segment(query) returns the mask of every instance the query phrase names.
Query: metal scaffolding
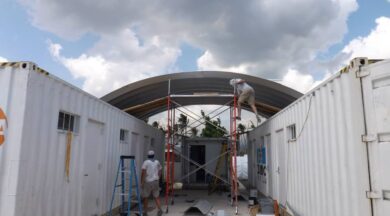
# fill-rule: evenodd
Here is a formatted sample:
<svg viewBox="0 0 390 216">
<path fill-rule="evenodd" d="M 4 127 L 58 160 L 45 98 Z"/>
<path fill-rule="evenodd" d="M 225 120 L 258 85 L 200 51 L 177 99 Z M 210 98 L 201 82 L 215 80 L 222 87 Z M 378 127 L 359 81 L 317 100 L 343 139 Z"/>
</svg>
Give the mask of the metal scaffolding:
<svg viewBox="0 0 390 216">
<path fill-rule="evenodd" d="M 237 127 L 236 123 L 237 115 L 237 102 L 236 89 L 234 89 L 234 94 L 223 94 L 219 95 L 213 94 L 209 96 L 232 98 L 229 102 L 219 107 L 206 115 L 209 115 L 219 110 L 225 106 L 230 106 L 212 117 L 208 120 L 186 108 L 173 99 L 178 98 L 207 97 L 207 95 L 185 95 L 171 94 L 170 90 L 171 84 L 169 79 L 168 87 L 167 108 L 167 124 L 165 162 L 166 166 L 165 181 L 166 179 L 165 195 L 166 213 L 168 213 L 169 201 L 173 206 L 174 202 L 174 192 L 173 188 L 174 182 L 174 172 L 175 154 L 198 167 L 186 175 L 183 179 L 201 169 L 218 179 L 230 185 L 230 190 L 231 205 L 235 207 L 235 213 L 238 214 L 238 190 L 237 167 Z M 207 122 L 216 128 L 225 132 L 227 131 L 218 125 L 215 125 L 211 120 L 224 112 L 230 109 L 230 135 L 228 135 L 230 142 L 230 148 L 214 159 L 202 165 L 191 159 L 175 149 L 175 135 L 178 135 L 174 128 L 175 126 L 175 110 L 176 110 L 192 118 L 195 121 L 185 127 L 188 127 L 193 124 L 198 123 L 195 127 L 199 127 Z M 227 181 L 215 173 L 206 169 L 206 165 L 227 154 L 229 154 L 229 178 Z M 193 115 L 199 117 L 198 119 L 192 116 Z"/>
</svg>

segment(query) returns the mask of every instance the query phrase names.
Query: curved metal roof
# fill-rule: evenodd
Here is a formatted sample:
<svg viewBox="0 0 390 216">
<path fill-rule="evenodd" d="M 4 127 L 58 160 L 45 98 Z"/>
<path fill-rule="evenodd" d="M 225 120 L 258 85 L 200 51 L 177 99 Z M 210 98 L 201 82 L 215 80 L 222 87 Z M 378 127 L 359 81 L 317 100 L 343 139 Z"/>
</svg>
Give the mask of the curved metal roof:
<svg viewBox="0 0 390 216">
<path fill-rule="evenodd" d="M 129 84 L 102 97 L 101 99 L 141 119 L 145 119 L 151 116 L 167 109 L 167 101 L 169 81 L 170 79 L 170 93 L 176 95 L 195 95 L 193 96 L 174 97 L 174 101 L 183 106 L 189 105 L 218 104 L 222 105 L 228 103 L 233 99 L 225 94 L 233 94 L 233 88 L 229 84 L 229 80 L 235 78 L 240 78 L 246 80 L 248 84 L 252 86 L 255 91 L 256 105 L 260 115 L 267 117 L 271 116 L 291 103 L 303 94 L 292 89 L 272 81 L 244 74 L 239 73 L 212 71 L 198 71 L 196 72 L 185 72 L 169 74 L 150 78 Z M 243 108 L 250 111 L 250 107 L 244 104 Z"/>
</svg>

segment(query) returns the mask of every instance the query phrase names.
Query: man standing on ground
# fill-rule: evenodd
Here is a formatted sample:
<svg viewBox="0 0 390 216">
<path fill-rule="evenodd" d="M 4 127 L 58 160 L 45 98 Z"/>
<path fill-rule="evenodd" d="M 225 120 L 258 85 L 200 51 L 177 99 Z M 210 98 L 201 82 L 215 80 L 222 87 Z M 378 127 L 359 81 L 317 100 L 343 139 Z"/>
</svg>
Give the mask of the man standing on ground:
<svg viewBox="0 0 390 216">
<path fill-rule="evenodd" d="M 162 167 L 158 160 L 154 160 L 154 151 L 150 150 L 148 153 L 148 159 L 144 161 L 142 167 L 141 182 L 144 211 L 146 213 L 143 215 L 147 215 L 148 203 L 148 199 L 150 196 L 152 194 L 158 209 L 158 216 L 161 216 L 163 212 L 162 213 L 161 206 L 159 196 L 159 180 L 161 175 L 161 171 Z"/>
<path fill-rule="evenodd" d="M 245 102 L 249 104 L 256 116 L 258 122 L 259 124 L 261 120 L 259 116 L 258 117 L 257 109 L 255 105 L 255 93 L 253 88 L 248 84 L 247 84 L 245 80 L 241 79 L 231 79 L 230 81 L 230 85 L 232 85 L 236 90 L 238 94 L 238 105 L 237 103 L 238 112 L 237 119 L 241 121 L 241 104 Z"/>
</svg>

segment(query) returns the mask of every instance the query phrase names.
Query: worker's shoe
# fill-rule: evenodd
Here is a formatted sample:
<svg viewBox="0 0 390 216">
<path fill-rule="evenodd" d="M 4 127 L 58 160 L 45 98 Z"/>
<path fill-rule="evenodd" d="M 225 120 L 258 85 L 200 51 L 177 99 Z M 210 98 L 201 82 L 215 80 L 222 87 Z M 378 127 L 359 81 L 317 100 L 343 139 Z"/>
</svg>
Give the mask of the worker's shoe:
<svg viewBox="0 0 390 216">
<path fill-rule="evenodd" d="M 157 213 L 157 216 L 162 216 L 163 212 L 160 208 Z"/>
</svg>

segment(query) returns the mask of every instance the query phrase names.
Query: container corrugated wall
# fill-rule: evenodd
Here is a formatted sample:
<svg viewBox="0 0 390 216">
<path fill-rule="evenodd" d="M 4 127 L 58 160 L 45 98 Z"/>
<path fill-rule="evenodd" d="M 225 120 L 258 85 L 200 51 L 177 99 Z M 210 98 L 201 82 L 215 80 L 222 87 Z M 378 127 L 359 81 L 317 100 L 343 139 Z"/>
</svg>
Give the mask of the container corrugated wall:
<svg viewBox="0 0 390 216">
<path fill-rule="evenodd" d="M 369 191 L 369 182 L 366 144 L 361 140 L 361 136 L 365 133 L 362 97 L 360 80 L 353 71 L 360 66 L 360 59 L 355 59 L 353 67 L 338 73 L 314 89 L 249 133 L 249 179 L 252 187 L 255 187 L 263 193 L 279 201 L 282 205 L 287 207 L 298 215 L 314 215 L 318 216 L 339 215 L 347 215 L 364 216 L 371 215 L 370 201 L 366 196 L 366 191 Z M 267 155 L 266 164 L 258 164 L 259 150 L 262 146 L 266 148 Z"/>
<path fill-rule="evenodd" d="M 83 215 L 102 214 L 108 211 L 118 163 L 120 154 L 135 155 L 137 159 L 138 175 L 146 151 L 150 148 L 154 149 L 159 159 L 163 159 L 163 147 L 164 137 L 162 132 L 82 91 L 52 76 L 40 71 L 33 63 L 18 63 L 17 65 L 0 67 L 0 107 L 7 116 L 8 123 L 5 132 L 5 141 L 0 147 L 0 215 L 65 215 Z M 67 133 L 57 129 L 58 120 L 60 111 L 79 116 L 79 129 L 72 134 L 69 182 L 65 174 L 65 164 L 67 145 Z M 126 142 L 120 142 L 120 128 L 127 131 Z"/>
<path fill-rule="evenodd" d="M 363 67 L 359 72 L 362 80 L 366 125 L 367 132 L 364 138 L 367 142 L 369 159 L 371 183 L 371 192 L 368 196 L 373 199 L 373 208 L 374 216 L 386 216 L 390 215 L 390 173 L 389 169 L 390 163 L 390 83 L 390 60 L 385 60 Z"/>
</svg>

